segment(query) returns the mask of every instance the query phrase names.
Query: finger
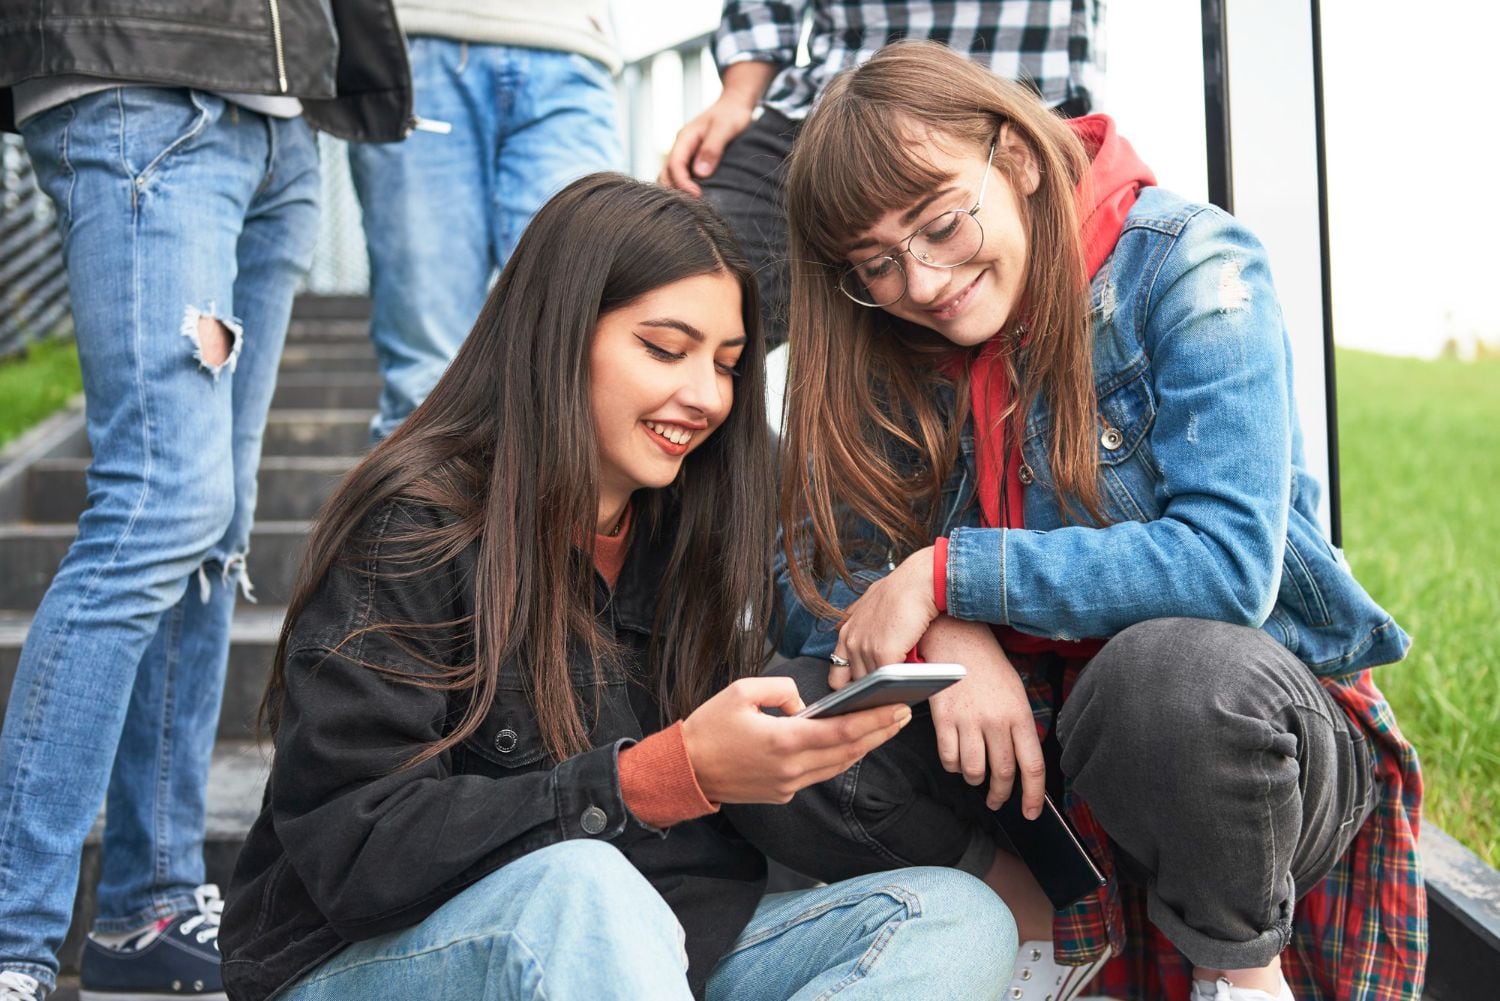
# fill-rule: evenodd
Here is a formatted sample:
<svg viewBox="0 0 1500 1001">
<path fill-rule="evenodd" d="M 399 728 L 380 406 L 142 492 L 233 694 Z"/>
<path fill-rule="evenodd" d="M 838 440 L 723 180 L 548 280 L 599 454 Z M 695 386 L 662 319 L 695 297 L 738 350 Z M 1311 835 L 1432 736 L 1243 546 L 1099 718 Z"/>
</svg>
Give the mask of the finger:
<svg viewBox="0 0 1500 1001">
<path fill-rule="evenodd" d="M 1042 811 L 1046 782 L 1045 760 L 1036 733 L 1035 726 L 1028 720 L 1015 727 L 1014 746 L 1017 772 L 1019 772 L 1022 786 L 1022 813 L 1029 819 L 1036 819 Z"/>
<path fill-rule="evenodd" d="M 824 780 L 842 773 L 866 755 L 898 734 L 912 719 L 909 710 L 894 722 L 864 734 L 856 741 L 826 750 L 809 753 L 804 762 L 806 769 L 805 777 L 810 783 Z"/>
<path fill-rule="evenodd" d="M 688 165 L 696 151 L 700 141 L 699 129 L 691 123 L 680 131 L 668 155 L 663 168 L 666 185 L 696 195 L 701 195 L 701 190 L 692 178 Z"/>
<path fill-rule="evenodd" d="M 984 732 L 977 724 L 971 723 L 958 728 L 960 768 L 966 782 L 975 786 L 982 785 L 986 775 L 987 752 Z"/>
<path fill-rule="evenodd" d="M 791 716 L 805 708 L 793 678 L 781 676 L 767 676 L 741 679 L 732 685 L 741 698 L 761 709 L 769 707 L 780 709 L 784 715 Z"/>
<path fill-rule="evenodd" d="M 724 149 L 735 133 L 723 125 L 711 125 L 706 131 L 692 159 L 692 173 L 697 178 L 705 178 L 713 174 L 720 162 Z"/>
<path fill-rule="evenodd" d="M 851 682 L 850 666 L 845 665 L 831 664 L 828 676 L 828 682 L 831 689 L 836 691 L 841 689 Z"/>
<path fill-rule="evenodd" d="M 986 733 L 986 744 L 989 755 L 989 788 L 986 798 L 986 804 L 991 809 L 997 809 L 1009 799 L 1013 789 L 1015 769 L 1010 734 L 1003 731 Z"/>
<path fill-rule="evenodd" d="M 891 726 L 901 726 L 911 718 L 911 709 L 904 705 L 875 707 L 830 718 L 804 720 L 795 735 L 796 748 L 794 753 L 810 752 L 839 751 L 863 740 L 870 734 Z"/>
<path fill-rule="evenodd" d="M 830 660 L 830 667 L 828 679 L 830 687 L 836 691 L 842 688 L 852 680 L 851 673 L 851 667 L 847 650 L 844 646 L 841 632 Z"/>
<path fill-rule="evenodd" d="M 945 715 L 941 720 L 934 714 L 934 724 L 938 757 L 944 769 L 952 774 L 960 771 L 959 741 L 957 728 L 954 722 Z"/>
</svg>

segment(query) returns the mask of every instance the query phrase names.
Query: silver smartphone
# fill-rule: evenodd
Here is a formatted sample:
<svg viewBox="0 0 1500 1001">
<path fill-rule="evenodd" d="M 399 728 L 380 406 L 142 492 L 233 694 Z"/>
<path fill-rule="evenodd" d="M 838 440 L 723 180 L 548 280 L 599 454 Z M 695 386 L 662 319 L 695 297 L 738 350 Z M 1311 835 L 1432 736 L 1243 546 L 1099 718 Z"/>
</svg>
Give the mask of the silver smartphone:
<svg viewBox="0 0 1500 1001">
<path fill-rule="evenodd" d="M 966 671 L 962 665 L 951 663 L 899 663 L 885 666 L 804 708 L 797 717 L 823 717 L 840 715 L 878 706 L 902 703 L 910 705 L 924 700 L 965 677 Z"/>
</svg>

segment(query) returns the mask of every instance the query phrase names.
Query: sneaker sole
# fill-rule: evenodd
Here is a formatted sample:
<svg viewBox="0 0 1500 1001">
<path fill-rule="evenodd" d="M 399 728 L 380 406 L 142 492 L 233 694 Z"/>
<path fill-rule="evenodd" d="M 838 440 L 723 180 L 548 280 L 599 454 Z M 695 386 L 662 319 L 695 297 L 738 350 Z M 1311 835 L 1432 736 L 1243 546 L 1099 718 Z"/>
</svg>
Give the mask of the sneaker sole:
<svg viewBox="0 0 1500 1001">
<path fill-rule="evenodd" d="M 180 992 L 176 993 L 145 993 L 124 991 L 118 992 L 95 991 L 81 988 L 78 996 L 80 1001 L 185 1001 L 227 1001 L 227 996 L 224 991 L 197 993 Z"/>
</svg>

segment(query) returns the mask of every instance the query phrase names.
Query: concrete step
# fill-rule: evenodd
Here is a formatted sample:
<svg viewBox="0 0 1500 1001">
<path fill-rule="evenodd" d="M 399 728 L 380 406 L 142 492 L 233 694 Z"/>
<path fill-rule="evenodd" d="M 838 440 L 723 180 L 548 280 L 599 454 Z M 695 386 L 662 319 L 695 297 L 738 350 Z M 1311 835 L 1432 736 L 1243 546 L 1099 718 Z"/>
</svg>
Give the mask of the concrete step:
<svg viewBox="0 0 1500 1001">
<path fill-rule="evenodd" d="M 369 344 L 369 319 L 333 318 L 315 318 L 311 319 L 294 317 L 288 327 L 287 344 L 320 343 L 354 343 Z"/>
<path fill-rule="evenodd" d="M 372 347 L 365 341 L 349 338 L 323 341 L 306 340 L 289 341 L 283 350 L 279 371 L 283 376 L 292 372 L 348 372 L 377 373 L 378 368 Z"/>
<path fill-rule="evenodd" d="M 208 882 L 217 883 L 222 893 L 227 888 L 235 861 L 250 827 L 259 812 L 261 798 L 269 768 L 269 748 L 243 741 L 218 744 L 215 749 L 210 771 L 205 856 Z M 85 936 L 94 916 L 96 903 L 95 890 L 98 881 L 103 819 L 102 813 L 85 845 L 72 925 L 59 955 L 63 975 L 70 977 L 77 973 Z"/>
<path fill-rule="evenodd" d="M 334 373 L 292 372 L 279 377 L 272 404 L 273 409 L 365 409 L 372 412 L 377 405 L 381 384 L 378 375 L 367 373 Z"/>
<path fill-rule="evenodd" d="M 271 411 L 268 417 L 263 446 L 263 456 L 360 456 L 370 448 L 369 427 L 372 411 L 367 409 L 281 409 Z"/>
<path fill-rule="evenodd" d="M 0 609 L 35 609 L 75 535 L 74 524 L 0 524 L 0 594 Z M 252 533 L 249 561 L 249 570 L 257 599 L 266 605 L 283 605 L 287 602 L 308 527 L 307 521 L 284 521 L 262 520 Z"/>
<path fill-rule="evenodd" d="M 285 611 L 283 606 L 266 606 L 240 601 L 232 623 L 226 682 L 218 730 L 218 740 L 247 740 L 256 738 L 256 716 L 269 674 Z M 29 611 L 0 611 L 0 717 L 4 713 L 24 642 L 31 626 L 32 615 Z"/>
<path fill-rule="evenodd" d="M 258 476 L 259 486 L 256 512 L 258 517 L 267 520 L 307 520 L 313 518 L 337 482 L 358 460 L 353 456 L 267 456 L 262 459 Z M 86 505 L 86 472 L 88 459 L 45 459 L 34 463 L 28 473 L 27 494 L 23 519 L 30 522 L 75 524 Z"/>
</svg>

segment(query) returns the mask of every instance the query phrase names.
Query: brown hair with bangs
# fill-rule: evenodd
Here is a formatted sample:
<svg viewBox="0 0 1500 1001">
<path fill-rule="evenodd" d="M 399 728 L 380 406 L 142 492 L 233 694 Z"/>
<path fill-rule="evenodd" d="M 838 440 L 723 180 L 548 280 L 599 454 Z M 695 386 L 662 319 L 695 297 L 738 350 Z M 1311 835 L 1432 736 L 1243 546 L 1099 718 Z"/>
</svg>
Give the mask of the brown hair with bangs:
<svg viewBox="0 0 1500 1001">
<path fill-rule="evenodd" d="M 1033 93 L 932 42 L 904 40 L 885 47 L 866 64 L 835 77 L 802 130 L 790 159 L 785 190 L 791 262 L 789 391 L 781 511 L 791 581 L 802 603 L 822 618 L 842 614 L 819 595 L 816 582 L 837 574 L 853 587 L 852 568 L 898 561 L 931 541 L 943 483 L 958 458 L 959 437 L 969 412 L 968 366 L 943 364 L 964 352 L 933 331 L 849 300 L 837 287 L 849 243 L 884 215 L 912 204 L 949 179 L 923 156 L 922 146 L 934 142 L 987 151 L 1002 125 L 1009 125 L 1008 143 L 997 147 L 994 162 L 1019 193 L 1024 160 L 1009 143 L 1024 142 L 1041 177 L 1034 194 L 1018 199 L 1028 232 L 1028 268 L 1021 297 L 1027 336 L 1005 355 L 1013 402 L 997 420 L 1021 422 L 1039 393 L 1051 414 L 1050 460 L 1064 517 L 1102 522 L 1095 444 L 1096 407 L 1085 268 L 1079 236 L 1077 189 L 1087 179 L 1088 159 L 1078 138 Z M 941 413 L 935 397 L 951 386 L 956 400 L 952 414 Z M 879 541 L 855 536 L 857 519 L 872 526 Z"/>
</svg>

